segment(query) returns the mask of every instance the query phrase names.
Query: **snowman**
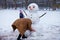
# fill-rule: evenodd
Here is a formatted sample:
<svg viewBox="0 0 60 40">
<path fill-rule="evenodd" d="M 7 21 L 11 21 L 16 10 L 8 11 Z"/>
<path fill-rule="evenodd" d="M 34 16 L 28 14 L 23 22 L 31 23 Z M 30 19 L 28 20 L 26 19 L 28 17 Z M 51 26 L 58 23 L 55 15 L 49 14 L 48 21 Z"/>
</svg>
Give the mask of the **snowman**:
<svg viewBox="0 0 60 40">
<path fill-rule="evenodd" d="M 29 9 L 24 11 L 23 9 L 24 13 L 23 13 L 25 16 L 25 18 L 28 18 L 32 20 L 32 29 L 36 30 L 34 31 L 36 32 L 31 32 L 31 35 L 35 37 L 38 36 L 36 35 L 40 33 L 40 30 L 39 32 L 40 28 L 38 27 L 40 26 L 39 22 L 41 17 L 42 17 L 47 13 L 44 12 L 40 13 L 38 5 L 36 3 L 33 3 L 29 4 L 27 9 Z M 39 24 L 39 26 L 37 25 Z"/>
</svg>

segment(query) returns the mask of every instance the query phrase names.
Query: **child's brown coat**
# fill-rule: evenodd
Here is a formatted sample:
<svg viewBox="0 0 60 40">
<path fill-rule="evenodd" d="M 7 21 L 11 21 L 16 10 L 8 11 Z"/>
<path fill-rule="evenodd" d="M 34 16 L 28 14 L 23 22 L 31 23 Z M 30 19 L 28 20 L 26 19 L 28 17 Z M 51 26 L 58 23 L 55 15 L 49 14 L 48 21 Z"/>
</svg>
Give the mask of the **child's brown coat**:
<svg viewBox="0 0 60 40">
<path fill-rule="evenodd" d="M 15 29 L 19 29 L 18 30 L 22 36 L 23 36 L 23 35 L 27 29 L 28 30 L 33 31 L 33 29 L 31 27 L 32 21 L 30 19 L 26 18 L 20 18 L 22 19 L 17 19 L 12 25 L 13 30 L 15 31 Z"/>
</svg>

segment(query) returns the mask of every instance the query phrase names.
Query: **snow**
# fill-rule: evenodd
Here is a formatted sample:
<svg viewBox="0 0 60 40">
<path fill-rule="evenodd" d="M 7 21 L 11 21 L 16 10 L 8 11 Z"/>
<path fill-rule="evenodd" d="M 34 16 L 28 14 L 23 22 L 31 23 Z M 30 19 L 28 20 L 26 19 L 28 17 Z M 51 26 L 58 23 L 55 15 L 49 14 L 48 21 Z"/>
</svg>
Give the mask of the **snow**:
<svg viewBox="0 0 60 40">
<path fill-rule="evenodd" d="M 0 28 L 2 28 L 2 31 L 9 30 L 10 31 L 11 28 L 10 26 L 11 26 L 11 23 L 18 18 L 18 15 L 19 15 L 19 11 L 16 11 L 16 10 L 0 10 L 0 25 L 1 27 Z M 17 15 L 15 16 L 15 15 Z M 10 27 L 10 28 L 9 28 Z M 3 30 L 4 29 L 4 30 Z"/>
<path fill-rule="evenodd" d="M 3 37 L 3 40 L 4 40 L 4 38 L 8 38 L 3 36 L 7 36 L 8 35 L 9 36 L 9 35 L 15 35 L 16 36 L 16 34 L 18 34 L 18 32 L 17 33 L 16 32 L 13 32 L 11 25 L 13 23 L 13 21 L 15 21 L 16 19 L 19 18 L 19 11 L 16 10 L 11 10 L 12 9 L 8 10 L 8 9 L 0 10 L 0 36 L 2 36 Z M 15 33 L 16 33 L 16 34 Z M 12 37 L 13 37 L 13 36 Z M 9 38 L 10 38 L 10 37 Z M 8 39 L 7 40 L 8 40 Z"/>
<path fill-rule="evenodd" d="M 37 30 L 39 30 L 38 33 L 39 31 L 38 35 L 34 36 L 30 36 L 26 39 L 24 40 L 60 40 L 60 11 L 53 11 L 43 10 L 45 11 L 41 10 L 40 9 L 39 13 L 47 13 L 47 14 L 40 18 L 40 20 L 38 24 L 33 26 L 39 26 L 35 28 L 37 28 Z M 16 40 L 17 37 L 19 33 L 17 29 L 15 32 L 14 31 L 13 33 L 11 25 L 13 22 L 14 21 L 18 18 L 19 18 L 19 10 L 7 9 L 3 9 L 1 10 L 0 11 L 0 39 L 5 40 Z M 26 11 L 28 12 L 27 9 Z M 33 32 L 33 34 L 34 34 L 34 33 Z"/>
</svg>

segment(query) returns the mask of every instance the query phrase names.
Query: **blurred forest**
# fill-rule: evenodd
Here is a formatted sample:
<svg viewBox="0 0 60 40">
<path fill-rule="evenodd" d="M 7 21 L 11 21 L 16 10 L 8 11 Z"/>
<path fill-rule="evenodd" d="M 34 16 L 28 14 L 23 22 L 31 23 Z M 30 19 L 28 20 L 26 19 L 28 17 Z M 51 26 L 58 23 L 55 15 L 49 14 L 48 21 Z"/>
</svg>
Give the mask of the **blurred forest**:
<svg viewBox="0 0 60 40">
<path fill-rule="evenodd" d="M 23 7 L 27 8 L 28 4 L 33 3 L 37 3 L 38 4 L 40 8 L 53 8 L 51 9 L 56 10 L 56 8 L 60 8 L 60 0 L 0 0 L 0 8 L 15 8 L 15 9 L 19 7 L 19 8 L 23 8 Z"/>
</svg>

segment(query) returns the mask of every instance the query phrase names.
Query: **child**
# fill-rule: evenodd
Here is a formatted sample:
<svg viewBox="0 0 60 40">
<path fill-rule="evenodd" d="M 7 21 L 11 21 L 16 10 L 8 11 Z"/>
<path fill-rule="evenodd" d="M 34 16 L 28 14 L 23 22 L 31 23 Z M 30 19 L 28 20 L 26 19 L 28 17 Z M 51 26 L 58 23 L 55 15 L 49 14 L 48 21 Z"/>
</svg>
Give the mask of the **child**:
<svg viewBox="0 0 60 40">
<path fill-rule="evenodd" d="M 20 10 L 19 18 L 24 18 L 24 16 L 22 10 Z M 20 40 L 21 35 L 20 33 L 17 39 L 18 40 Z M 23 38 L 27 38 L 24 34 L 22 37 Z"/>
<path fill-rule="evenodd" d="M 17 28 L 20 33 L 17 39 L 18 40 L 22 40 L 20 38 L 22 37 L 22 39 L 24 38 L 28 38 L 23 34 L 27 31 L 26 30 L 32 31 L 36 31 L 31 28 L 32 21 L 30 19 L 26 18 L 20 18 L 22 19 L 17 19 L 17 20 L 13 22 L 12 27 L 14 31 L 15 31 Z"/>
</svg>

